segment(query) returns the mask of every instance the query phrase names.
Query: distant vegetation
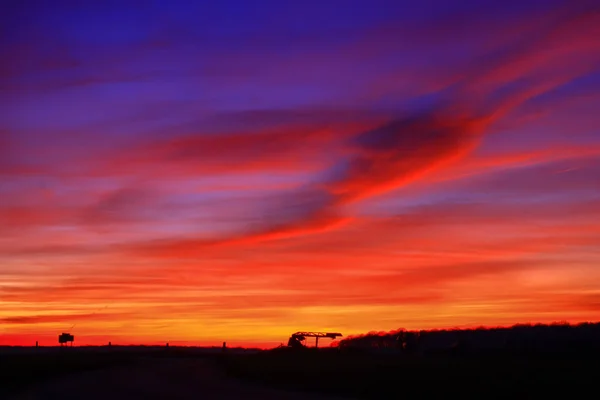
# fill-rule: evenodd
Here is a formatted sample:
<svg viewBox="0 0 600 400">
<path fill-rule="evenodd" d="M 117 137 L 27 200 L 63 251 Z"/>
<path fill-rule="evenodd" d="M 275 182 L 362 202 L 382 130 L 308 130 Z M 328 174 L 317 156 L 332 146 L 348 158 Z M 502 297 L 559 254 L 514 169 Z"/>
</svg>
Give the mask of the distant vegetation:
<svg viewBox="0 0 600 400">
<path fill-rule="evenodd" d="M 411 331 L 402 329 L 386 332 L 373 332 L 363 335 L 345 338 L 336 344 L 341 349 L 377 349 L 408 353 L 425 353 L 448 352 L 473 353 L 477 354 L 496 351 L 525 353 L 559 353 L 596 352 L 600 351 L 600 323 L 584 323 L 573 325 L 563 322 L 548 324 L 520 324 L 509 327 L 464 329 L 432 330 Z"/>
<path fill-rule="evenodd" d="M 227 371 L 233 376 L 293 390 L 332 394 L 362 399 L 417 398 L 446 398 L 450 397 L 482 399 L 487 398 L 535 398 L 555 396 L 562 392 L 574 398 L 596 389 L 598 375 L 597 364 L 600 353 L 600 323 L 589 323 L 574 325 L 557 323 L 549 325 L 517 325 L 507 328 L 487 328 L 417 331 L 397 330 L 389 332 L 374 332 L 341 340 L 335 347 L 320 350 L 312 348 L 293 350 L 282 348 L 243 357 L 229 357 L 223 360 Z"/>
</svg>

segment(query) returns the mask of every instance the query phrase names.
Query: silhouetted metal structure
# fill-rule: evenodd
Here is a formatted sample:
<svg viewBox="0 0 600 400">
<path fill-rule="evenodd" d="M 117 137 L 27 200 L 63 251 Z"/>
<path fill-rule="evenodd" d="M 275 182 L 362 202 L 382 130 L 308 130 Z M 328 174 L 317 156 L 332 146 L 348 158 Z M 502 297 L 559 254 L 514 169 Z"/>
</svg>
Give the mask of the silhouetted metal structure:
<svg viewBox="0 0 600 400">
<path fill-rule="evenodd" d="M 68 333 L 61 333 L 61 335 L 59 335 L 58 340 L 61 347 L 65 345 L 69 342 L 70 342 L 72 347 L 74 340 L 74 336 Z"/>
<path fill-rule="evenodd" d="M 307 347 L 303 343 L 307 337 L 315 337 L 315 347 L 318 347 L 319 338 L 328 338 L 335 339 L 338 337 L 344 336 L 340 333 L 318 332 L 297 332 L 292 334 L 288 341 L 288 347 L 297 348 L 303 348 Z"/>
</svg>

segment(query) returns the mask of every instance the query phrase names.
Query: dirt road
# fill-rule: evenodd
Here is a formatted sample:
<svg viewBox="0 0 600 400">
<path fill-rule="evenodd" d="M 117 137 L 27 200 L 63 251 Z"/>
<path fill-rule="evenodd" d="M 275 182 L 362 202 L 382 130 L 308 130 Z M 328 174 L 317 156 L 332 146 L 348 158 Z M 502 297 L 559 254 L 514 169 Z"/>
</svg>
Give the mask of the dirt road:
<svg viewBox="0 0 600 400">
<path fill-rule="evenodd" d="M 139 365 L 84 372 L 62 377 L 53 381 L 36 385 L 23 392 L 12 397 L 11 400 L 56 400 L 85 399 L 89 400 L 106 399 L 110 400 L 129 399 L 266 399 L 298 400 L 303 399 L 335 400 L 331 397 L 325 397 L 311 394 L 291 393 L 240 381 L 230 378 L 208 361 L 200 359 L 151 359 Z"/>
</svg>

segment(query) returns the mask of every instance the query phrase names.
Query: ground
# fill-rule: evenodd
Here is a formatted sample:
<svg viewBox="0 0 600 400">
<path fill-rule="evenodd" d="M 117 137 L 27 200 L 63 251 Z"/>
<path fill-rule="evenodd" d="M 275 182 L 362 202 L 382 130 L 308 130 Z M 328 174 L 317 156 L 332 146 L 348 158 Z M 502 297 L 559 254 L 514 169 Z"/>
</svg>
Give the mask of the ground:
<svg viewBox="0 0 600 400">
<path fill-rule="evenodd" d="M 7 399 L 12 400 L 26 400 L 59 399 L 64 400 L 85 398 L 90 400 L 103 399 L 253 399 L 267 399 L 298 400 L 307 398 L 302 394 L 270 388 L 259 384 L 254 384 L 229 377 L 212 360 L 201 358 L 161 358 L 149 357 L 130 364 L 118 366 L 106 366 L 85 371 L 73 371 L 63 375 L 42 380 L 16 389 Z M 334 397 L 311 395 L 311 398 L 326 400 Z"/>
<path fill-rule="evenodd" d="M 596 382 L 600 381 L 600 370 L 597 366 L 598 354 L 570 354 L 520 355 L 503 353 L 491 355 L 481 354 L 467 356 L 452 354 L 410 356 L 377 352 L 305 351 L 222 352 L 218 350 L 164 348 L 74 349 L 39 349 L 0 351 L 0 399 L 91 399 L 241 399 L 246 398 L 267 399 L 363 399 L 459 397 L 464 399 L 496 398 L 583 397 L 594 396 Z"/>
</svg>

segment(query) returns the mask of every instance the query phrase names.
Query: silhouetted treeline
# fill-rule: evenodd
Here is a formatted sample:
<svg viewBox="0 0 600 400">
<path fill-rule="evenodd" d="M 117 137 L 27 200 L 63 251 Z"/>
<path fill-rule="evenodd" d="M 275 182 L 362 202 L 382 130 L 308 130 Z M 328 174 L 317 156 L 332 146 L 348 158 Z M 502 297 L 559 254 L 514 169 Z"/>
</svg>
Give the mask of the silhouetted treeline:
<svg viewBox="0 0 600 400">
<path fill-rule="evenodd" d="M 341 349 L 368 349 L 413 354 L 425 354 L 455 352 L 463 354 L 493 352 L 520 353 L 596 353 L 600 352 L 600 323 L 583 323 L 575 325 L 561 322 L 548 325 L 542 324 L 520 324 L 509 327 L 464 329 L 430 330 L 412 331 L 400 329 L 389 332 L 373 332 L 363 335 L 351 337 L 341 340 L 338 344 Z"/>
</svg>

